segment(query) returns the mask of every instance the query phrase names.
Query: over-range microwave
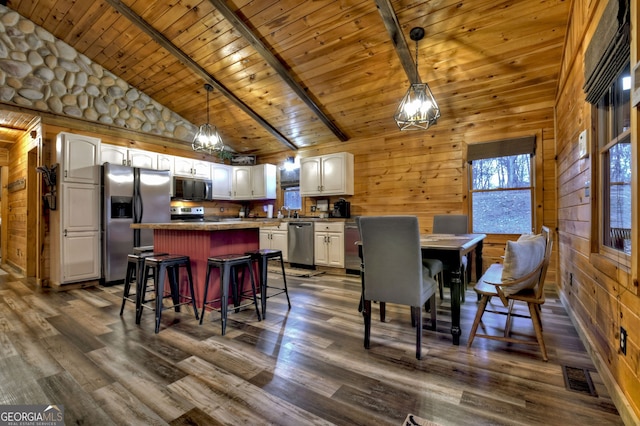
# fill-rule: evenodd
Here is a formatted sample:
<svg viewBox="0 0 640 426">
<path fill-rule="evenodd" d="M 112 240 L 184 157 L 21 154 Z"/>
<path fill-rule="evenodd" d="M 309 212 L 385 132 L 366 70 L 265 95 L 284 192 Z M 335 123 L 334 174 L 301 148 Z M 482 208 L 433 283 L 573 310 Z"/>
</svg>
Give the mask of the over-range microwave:
<svg viewBox="0 0 640 426">
<path fill-rule="evenodd" d="M 212 199 L 212 182 L 208 180 L 177 176 L 173 176 L 173 190 L 172 197 L 173 199 L 197 201 L 210 200 Z"/>
</svg>

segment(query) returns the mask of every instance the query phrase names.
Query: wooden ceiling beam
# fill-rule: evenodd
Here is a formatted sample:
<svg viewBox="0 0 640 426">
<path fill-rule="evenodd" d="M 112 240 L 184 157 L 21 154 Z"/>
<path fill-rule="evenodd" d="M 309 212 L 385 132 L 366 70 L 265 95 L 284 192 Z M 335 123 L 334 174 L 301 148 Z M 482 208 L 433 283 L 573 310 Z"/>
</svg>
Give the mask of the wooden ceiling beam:
<svg viewBox="0 0 640 426">
<path fill-rule="evenodd" d="M 303 88 L 292 76 L 285 66 L 271 51 L 253 32 L 227 5 L 225 0 L 209 0 L 212 5 L 217 9 L 259 54 L 277 73 L 284 81 L 313 112 L 334 134 L 338 139 L 344 142 L 348 140 L 348 136 L 330 120 L 322 110 L 308 94 L 308 91 Z"/>
<path fill-rule="evenodd" d="M 299 148 L 289 140 L 263 118 L 236 96 L 198 64 L 163 35 L 145 21 L 128 7 L 119 0 L 105 0 L 110 5 L 122 15 L 133 23 L 158 44 L 169 52 L 194 72 L 199 75 L 208 83 L 217 89 L 230 101 L 246 113 L 289 149 L 296 150 Z"/>
<path fill-rule="evenodd" d="M 397 54 L 411 84 L 417 84 L 422 82 L 420 77 L 417 71 L 415 62 L 410 51 L 398 20 L 390 0 L 375 0 L 376 5 L 391 39 Z"/>
</svg>

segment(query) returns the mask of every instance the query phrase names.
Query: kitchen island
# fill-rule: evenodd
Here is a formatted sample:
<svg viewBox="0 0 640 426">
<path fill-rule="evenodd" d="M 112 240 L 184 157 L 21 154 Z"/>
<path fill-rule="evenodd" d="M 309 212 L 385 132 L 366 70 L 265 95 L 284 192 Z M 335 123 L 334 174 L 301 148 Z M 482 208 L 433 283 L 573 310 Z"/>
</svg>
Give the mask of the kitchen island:
<svg viewBox="0 0 640 426">
<path fill-rule="evenodd" d="M 259 231 L 260 227 L 276 226 L 281 222 L 277 219 L 253 219 L 249 220 L 240 220 L 213 222 L 140 223 L 130 225 L 134 229 L 154 229 L 154 251 L 190 256 L 197 306 L 201 308 L 204 291 L 207 263 L 207 259 L 212 256 L 226 254 L 243 254 L 248 251 L 259 249 Z M 212 272 L 209 292 L 210 298 L 216 298 L 220 293 L 220 283 L 218 270 Z M 188 294 L 188 287 L 186 274 L 180 273 L 180 285 L 181 293 Z M 249 277 L 245 276 L 244 288 L 250 290 Z"/>
</svg>

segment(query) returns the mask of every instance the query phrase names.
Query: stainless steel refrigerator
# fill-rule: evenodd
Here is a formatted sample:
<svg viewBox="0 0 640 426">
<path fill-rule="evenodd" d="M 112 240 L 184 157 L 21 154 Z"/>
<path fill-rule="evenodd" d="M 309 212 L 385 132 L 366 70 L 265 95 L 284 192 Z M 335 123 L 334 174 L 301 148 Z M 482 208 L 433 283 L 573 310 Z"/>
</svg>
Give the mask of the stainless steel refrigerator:
<svg viewBox="0 0 640 426">
<path fill-rule="evenodd" d="M 127 255 L 131 253 L 134 246 L 153 245 L 153 229 L 135 230 L 130 228 L 131 223 L 149 223 L 170 222 L 170 171 L 137 168 L 113 164 L 105 163 L 102 167 L 102 265 L 103 284 L 107 285 L 123 281 L 125 277 L 127 262 Z"/>
</svg>

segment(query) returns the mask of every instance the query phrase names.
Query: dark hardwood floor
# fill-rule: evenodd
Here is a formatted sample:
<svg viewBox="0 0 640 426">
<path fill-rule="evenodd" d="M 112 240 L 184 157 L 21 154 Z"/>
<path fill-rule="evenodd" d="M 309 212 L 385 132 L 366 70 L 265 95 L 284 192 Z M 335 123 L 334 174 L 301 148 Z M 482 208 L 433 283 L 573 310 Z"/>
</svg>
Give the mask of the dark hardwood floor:
<svg viewBox="0 0 640 426">
<path fill-rule="evenodd" d="M 66 424 L 106 425 L 111 424 L 161 424 L 186 425 L 247 424 L 304 425 L 308 424 L 401 425 L 409 412 L 440 425 L 620 425 L 622 421 L 553 288 L 541 311 L 550 361 L 543 363 L 537 347 L 476 339 L 471 350 L 466 348 L 469 329 L 476 311 L 475 293 L 468 290 L 462 312 L 461 346 L 451 345 L 448 288 L 444 301 L 439 301 L 437 331 L 424 331 L 422 361 L 415 358 L 415 334 L 411 327 L 408 308 L 388 305 L 386 324 L 373 317 L 371 350 L 363 349 L 363 321 L 358 309 L 359 278 L 322 275 L 309 278 L 288 277 L 292 308 L 289 312 L 284 295 L 268 299 L 267 319 L 258 323 L 254 309 L 230 314 L 226 335 L 221 337 L 218 313 L 208 313 L 201 327 L 188 309 L 163 312 L 160 334 L 154 334 L 154 312 L 145 311 L 140 326 L 135 324 L 135 307 L 128 302 L 123 317 L 119 315 L 122 286 L 102 287 L 56 292 L 38 289 L 25 280 L 11 275 L 0 275 L 0 405 L 29 404 L 63 404 Z M 563 365 L 587 370 L 597 396 L 566 388 L 563 375 Z M 529 320 L 515 320 L 514 331 L 534 334 Z M 485 321 L 487 327 L 501 327 L 502 318 L 495 322 Z M 281 277 L 270 273 L 270 281 Z"/>
</svg>

